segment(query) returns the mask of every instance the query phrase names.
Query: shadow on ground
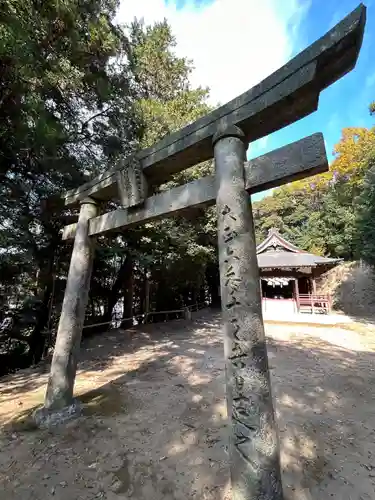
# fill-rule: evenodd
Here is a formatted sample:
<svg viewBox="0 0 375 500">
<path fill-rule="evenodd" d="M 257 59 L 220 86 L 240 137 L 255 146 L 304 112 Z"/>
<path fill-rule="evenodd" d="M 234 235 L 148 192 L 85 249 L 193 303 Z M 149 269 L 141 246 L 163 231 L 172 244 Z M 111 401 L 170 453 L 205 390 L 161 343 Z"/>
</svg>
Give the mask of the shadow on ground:
<svg viewBox="0 0 375 500">
<path fill-rule="evenodd" d="M 132 498 L 136 500 L 229 499 L 229 486 L 223 352 L 219 316 L 206 312 L 196 316 L 193 324 L 182 321 L 145 326 L 138 330 L 112 332 L 85 341 L 77 384 L 77 393 L 84 406 L 84 416 L 52 431 L 35 430 L 27 424 L 31 408 L 21 409 L 5 426 L 1 440 L 0 465 L 3 500 L 20 499 L 25 500 L 51 498 L 112 499 Z M 286 498 L 292 500 L 316 500 L 329 497 L 362 500 L 374 498 L 375 470 L 375 402 L 372 388 L 375 381 L 374 353 L 364 351 L 359 343 L 350 349 L 332 341 L 334 335 L 340 334 L 339 328 L 325 338 L 316 328 L 300 326 L 286 326 L 269 325 L 267 329 L 273 392 L 276 399 L 282 454 L 283 479 Z M 28 381 L 18 378 L 18 398 L 29 391 Z M 36 374 L 32 384 L 39 384 Z"/>
</svg>

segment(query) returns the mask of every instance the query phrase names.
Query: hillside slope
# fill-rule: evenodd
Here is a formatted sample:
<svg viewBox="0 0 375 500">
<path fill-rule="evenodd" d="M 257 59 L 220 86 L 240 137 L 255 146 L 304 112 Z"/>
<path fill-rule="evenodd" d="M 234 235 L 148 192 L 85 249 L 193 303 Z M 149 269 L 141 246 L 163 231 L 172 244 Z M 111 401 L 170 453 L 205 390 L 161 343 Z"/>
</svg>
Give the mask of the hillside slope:
<svg viewBox="0 0 375 500">
<path fill-rule="evenodd" d="M 328 293 L 332 295 L 334 303 L 334 308 L 348 315 L 360 318 L 367 319 L 375 318 L 375 276 L 372 268 L 360 262 L 345 262 L 332 269 L 323 275 L 318 283 L 318 291 L 321 293 Z"/>
</svg>

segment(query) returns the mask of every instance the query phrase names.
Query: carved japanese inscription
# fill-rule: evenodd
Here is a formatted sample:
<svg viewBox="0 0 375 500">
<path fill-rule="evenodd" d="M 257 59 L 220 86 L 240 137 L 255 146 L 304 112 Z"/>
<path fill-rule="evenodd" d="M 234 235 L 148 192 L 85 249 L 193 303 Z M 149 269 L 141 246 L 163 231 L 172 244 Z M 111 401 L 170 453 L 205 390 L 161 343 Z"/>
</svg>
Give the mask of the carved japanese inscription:
<svg viewBox="0 0 375 500">
<path fill-rule="evenodd" d="M 123 208 L 133 207 L 143 203 L 147 196 L 147 183 L 142 170 L 140 162 L 134 157 L 128 160 L 124 168 L 117 172 L 117 180 L 118 192 L 121 204 Z"/>
<path fill-rule="evenodd" d="M 228 323 L 228 333 L 231 340 L 231 346 L 228 360 L 232 366 L 232 400 L 231 415 L 234 437 L 233 444 L 238 452 L 251 466 L 255 472 L 259 465 L 254 460 L 254 447 L 252 443 L 259 431 L 259 415 L 257 415 L 256 406 L 248 387 L 243 372 L 248 370 L 247 356 L 249 356 L 248 347 L 248 338 L 249 332 L 246 332 L 246 324 L 236 312 L 236 306 L 243 306 L 243 296 L 239 293 L 242 280 L 238 273 L 240 269 L 240 258 L 233 243 L 238 235 L 235 227 L 237 219 L 229 206 L 225 205 L 221 213 L 224 220 L 224 233 L 223 238 L 225 245 L 224 273 L 225 279 L 224 287 L 227 289 L 225 306 Z"/>
<path fill-rule="evenodd" d="M 230 422 L 230 445 L 232 464 L 231 472 L 233 500 L 282 500 L 282 493 L 277 436 L 273 412 L 265 339 L 262 316 L 258 265 L 250 199 L 245 190 L 243 161 L 244 147 L 240 131 L 230 129 L 229 133 L 238 135 L 224 137 L 215 144 L 215 159 L 218 188 L 217 200 L 219 258 L 226 366 L 228 415 Z"/>
</svg>

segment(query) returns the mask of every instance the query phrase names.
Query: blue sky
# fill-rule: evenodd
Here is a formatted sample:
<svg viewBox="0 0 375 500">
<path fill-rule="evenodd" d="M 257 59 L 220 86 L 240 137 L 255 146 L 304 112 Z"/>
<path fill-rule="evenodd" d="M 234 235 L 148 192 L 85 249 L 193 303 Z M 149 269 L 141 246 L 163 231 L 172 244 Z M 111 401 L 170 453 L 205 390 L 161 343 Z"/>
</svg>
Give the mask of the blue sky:
<svg viewBox="0 0 375 500">
<path fill-rule="evenodd" d="M 270 135 L 265 147 L 260 146 L 259 141 L 254 144 L 255 150 L 249 152 L 250 156 L 258 155 L 315 132 L 319 131 L 323 132 L 329 161 L 333 159 L 332 153 L 335 145 L 340 139 L 342 127 L 370 127 L 374 125 L 375 119 L 369 115 L 368 108 L 370 102 L 375 100 L 375 1 L 367 2 L 367 19 L 364 40 L 358 62 L 354 70 L 325 90 L 321 95 L 318 109 L 315 113 L 275 133 Z M 359 4 L 356 0 L 329 1 L 319 0 L 312 0 L 303 23 L 303 28 L 300 35 L 300 47 L 296 47 L 295 54 L 300 49 L 308 45 L 334 25 L 343 17 Z M 265 193 L 261 193 L 255 199 L 263 197 Z"/>
<path fill-rule="evenodd" d="M 122 0 L 119 15 L 119 21 L 128 21 L 135 16 L 144 18 L 147 24 L 167 18 L 176 37 L 177 44 L 176 51 L 179 56 L 186 56 L 192 60 L 195 68 L 191 76 L 192 86 L 209 86 L 212 104 L 224 103 L 252 87 L 317 39 L 358 6 L 359 0 L 138 0 L 134 2 Z M 375 0 L 367 0 L 367 21 L 364 39 L 358 62 L 353 71 L 321 93 L 318 109 L 315 113 L 273 134 L 250 145 L 248 157 L 257 156 L 316 132 L 324 133 L 328 159 L 332 161 L 333 147 L 340 139 L 342 127 L 369 127 L 375 125 L 375 119 L 368 114 L 369 103 L 375 99 Z M 262 197 L 263 192 L 254 198 Z"/>
</svg>

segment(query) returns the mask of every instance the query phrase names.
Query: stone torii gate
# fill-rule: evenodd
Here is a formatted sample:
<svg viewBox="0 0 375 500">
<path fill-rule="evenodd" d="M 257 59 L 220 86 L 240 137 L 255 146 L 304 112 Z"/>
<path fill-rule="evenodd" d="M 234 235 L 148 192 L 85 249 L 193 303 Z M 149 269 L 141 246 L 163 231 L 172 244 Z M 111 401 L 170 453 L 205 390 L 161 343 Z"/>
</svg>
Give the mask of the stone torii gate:
<svg viewBox="0 0 375 500">
<path fill-rule="evenodd" d="M 272 400 L 263 322 L 254 230 L 250 194 L 328 170 L 328 165 L 322 135 L 318 133 L 250 161 L 246 162 L 246 150 L 249 143 L 316 111 L 320 92 L 354 67 L 360 50 L 365 23 L 365 8 L 362 4 L 320 39 L 262 82 L 230 102 L 130 158 L 122 165 L 106 172 L 65 195 L 66 206 L 80 203 L 80 215 L 77 223 L 64 228 L 63 239 L 75 238 L 44 407 L 39 412 L 39 420 L 74 413 L 73 389 L 94 253 L 95 236 L 133 226 L 154 219 L 173 215 L 191 207 L 204 207 L 216 202 L 218 219 L 218 240 L 226 370 L 227 400 L 230 434 L 230 461 L 233 500 L 281 500 L 283 496 L 280 472 L 278 439 Z M 213 157 L 215 161 L 215 174 L 149 197 L 148 186 L 161 184 L 173 174 Z M 109 213 L 99 214 L 100 201 L 120 200 L 122 207 Z"/>
</svg>

